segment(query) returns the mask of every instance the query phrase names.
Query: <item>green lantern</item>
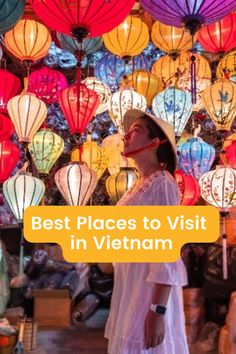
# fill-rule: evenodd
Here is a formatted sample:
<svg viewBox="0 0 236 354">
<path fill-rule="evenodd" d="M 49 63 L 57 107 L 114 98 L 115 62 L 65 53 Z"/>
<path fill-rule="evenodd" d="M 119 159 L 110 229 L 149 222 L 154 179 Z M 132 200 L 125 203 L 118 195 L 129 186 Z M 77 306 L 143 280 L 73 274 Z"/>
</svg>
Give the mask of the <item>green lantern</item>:
<svg viewBox="0 0 236 354">
<path fill-rule="evenodd" d="M 15 26 L 15 25 L 19 20 L 23 14 L 25 5 L 25 1 L 23 0 L 0 0 L 0 10 L 1 8 L 0 15 L 0 34 L 4 34 L 5 33 Z"/>
</svg>

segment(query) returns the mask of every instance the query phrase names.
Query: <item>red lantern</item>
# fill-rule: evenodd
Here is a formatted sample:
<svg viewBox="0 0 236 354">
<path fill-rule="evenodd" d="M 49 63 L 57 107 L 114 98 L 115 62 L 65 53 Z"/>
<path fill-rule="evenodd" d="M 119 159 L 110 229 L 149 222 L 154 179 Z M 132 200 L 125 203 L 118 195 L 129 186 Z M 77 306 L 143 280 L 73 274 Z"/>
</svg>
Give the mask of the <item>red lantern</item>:
<svg viewBox="0 0 236 354">
<path fill-rule="evenodd" d="M 220 159 L 222 163 L 228 165 L 234 169 L 236 169 L 236 140 L 234 140 L 231 144 L 224 148 L 224 150 L 220 155 Z"/>
<path fill-rule="evenodd" d="M 13 134 L 15 130 L 14 131 L 14 126 L 11 120 L 4 115 L 2 114 L 0 114 L 0 141 L 6 140 Z"/>
<path fill-rule="evenodd" d="M 0 69 L 0 112 L 7 112 L 7 102 L 13 97 L 17 95 L 21 92 L 22 88 L 19 78 L 8 71 L 4 69 Z"/>
<path fill-rule="evenodd" d="M 199 200 L 200 196 L 200 189 L 197 181 L 192 175 L 188 175 L 184 173 L 184 172 L 180 170 L 176 170 L 174 174 L 175 179 L 178 184 L 180 192 L 181 198 L 181 205 L 195 205 L 198 200 Z"/>
<path fill-rule="evenodd" d="M 12 142 L 8 140 L 3 140 L 5 141 L 0 142 L 0 183 L 2 183 L 8 178 L 15 167 L 20 157 L 19 149 Z"/>
<path fill-rule="evenodd" d="M 231 14 L 218 21 L 208 25 L 202 28 L 198 33 L 198 39 L 203 48 L 208 51 L 213 53 L 222 52 L 228 51 L 236 46 L 236 14 Z"/>
<path fill-rule="evenodd" d="M 74 84 L 68 88 L 64 89 L 61 94 L 59 98 L 59 103 L 64 114 L 67 120 L 72 134 L 82 134 L 85 130 L 87 125 L 91 120 L 94 115 L 97 108 L 99 104 L 99 98 L 95 91 L 89 89 L 86 85 L 82 84 Z"/>
</svg>

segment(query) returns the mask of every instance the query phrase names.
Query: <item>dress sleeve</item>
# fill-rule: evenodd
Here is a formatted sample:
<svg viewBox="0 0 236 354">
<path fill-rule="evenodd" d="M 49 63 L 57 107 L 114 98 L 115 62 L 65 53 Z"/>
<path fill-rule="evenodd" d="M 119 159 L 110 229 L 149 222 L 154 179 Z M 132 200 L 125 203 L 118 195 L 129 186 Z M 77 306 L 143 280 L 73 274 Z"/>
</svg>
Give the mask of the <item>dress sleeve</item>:
<svg viewBox="0 0 236 354">
<path fill-rule="evenodd" d="M 176 182 L 170 175 L 165 175 L 161 180 L 157 178 L 153 183 L 152 186 L 151 190 L 152 194 L 152 205 L 158 205 L 162 206 L 167 205 L 179 205 L 180 203 L 180 194 L 178 186 Z"/>
<path fill-rule="evenodd" d="M 150 263 L 149 266 L 149 272 L 148 276 L 146 280 L 150 282 L 161 284 L 175 285 L 179 286 L 183 286 L 187 285 L 187 275 L 184 263 L 183 263 L 182 259 L 178 259 L 176 262 L 170 263 Z"/>
</svg>

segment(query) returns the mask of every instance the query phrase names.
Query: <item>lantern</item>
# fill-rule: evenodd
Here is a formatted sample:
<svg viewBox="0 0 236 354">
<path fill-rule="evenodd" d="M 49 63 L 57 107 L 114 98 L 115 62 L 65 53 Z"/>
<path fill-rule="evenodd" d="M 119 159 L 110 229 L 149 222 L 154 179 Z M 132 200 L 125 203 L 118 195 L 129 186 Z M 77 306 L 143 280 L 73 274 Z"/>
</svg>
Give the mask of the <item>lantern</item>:
<svg viewBox="0 0 236 354">
<path fill-rule="evenodd" d="M 223 150 L 224 150 L 236 140 L 236 133 L 232 133 L 232 134 L 227 135 L 224 140 L 223 145 Z"/>
<path fill-rule="evenodd" d="M 198 183 L 198 182 L 192 175 L 188 175 L 184 173 L 184 172 L 180 170 L 176 170 L 174 173 L 174 177 L 179 187 L 181 197 L 181 201 L 180 204 L 183 205 L 195 205 L 199 199 L 200 197 L 200 189 Z"/>
<path fill-rule="evenodd" d="M 186 174 L 195 176 L 194 177 L 198 180 L 204 173 L 209 171 L 214 161 L 215 155 L 215 149 L 209 144 L 205 142 L 199 137 L 195 137 L 190 139 L 185 143 L 178 146 L 178 161 L 179 169 L 183 170 Z"/>
<path fill-rule="evenodd" d="M 84 84 L 90 89 L 96 92 L 99 98 L 99 104 L 96 110 L 96 114 L 100 114 L 106 111 L 107 111 L 108 107 L 107 108 L 107 103 L 111 95 L 111 92 L 108 86 L 103 83 L 103 82 L 99 80 L 94 77 L 87 77 L 86 79 L 81 82 Z"/>
<path fill-rule="evenodd" d="M 221 162 L 225 165 L 228 165 L 234 169 L 236 169 L 236 140 L 234 140 L 231 144 L 224 148 L 225 149 L 221 152 L 220 157 Z"/>
<path fill-rule="evenodd" d="M 29 75 L 28 92 L 34 93 L 38 98 L 42 100 L 47 104 L 49 104 L 57 102 L 60 94 L 62 90 L 68 87 L 67 80 L 65 76 L 61 73 L 48 67 L 43 67 L 33 72 Z"/>
<path fill-rule="evenodd" d="M 14 176 L 5 181 L 3 185 L 3 193 L 18 223 L 23 223 L 23 217 L 24 211 L 27 207 L 32 206 L 38 206 L 44 194 L 45 190 L 45 186 L 43 182 L 39 179 L 31 176 L 31 175 L 24 172 Z"/>
<path fill-rule="evenodd" d="M 0 10 L 1 8 L 0 15 L 0 34 L 3 34 L 11 29 L 18 22 L 20 18 L 23 14 L 25 5 L 25 2 L 21 0 L 10 0 L 12 1 L 6 0 L 1 0 L 0 3 Z"/>
<path fill-rule="evenodd" d="M 102 38 L 105 46 L 110 52 L 123 58 L 130 57 L 140 54 L 144 49 L 147 45 L 149 40 L 149 35 L 148 28 L 144 22 L 140 18 L 132 16 L 128 16 L 124 21 L 110 32 L 103 34 Z"/>
<path fill-rule="evenodd" d="M 74 38 L 70 36 L 57 32 L 57 37 L 62 48 L 72 53 L 72 54 L 76 54 L 81 49 L 84 55 L 89 55 L 94 53 L 98 51 L 102 48 L 102 37 L 88 38 L 83 39 L 82 43 L 80 43 Z"/>
<path fill-rule="evenodd" d="M 230 14 L 223 18 L 218 21 L 203 27 L 198 33 L 198 39 L 203 48 L 208 51 L 215 53 L 228 51 L 236 46 L 236 14 Z"/>
<path fill-rule="evenodd" d="M 169 87 L 157 95 L 153 100 L 152 108 L 156 116 L 160 118 L 173 125 L 176 136 L 180 136 L 192 112 L 191 94 L 182 90 L 173 87 Z"/>
<path fill-rule="evenodd" d="M 52 167 L 62 153 L 64 148 L 64 142 L 62 138 L 58 135 L 48 129 L 41 129 L 34 135 L 31 142 L 28 147 L 30 153 L 36 166 L 36 167 L 40 174 L 47 175 L 50 171 Z"/>
<path fill-rule="evenodd" d="M 45 119 L 47 115 L 47 107 L 44 102 L 40 100 L 34 96 L 29 94 L 22 95 L 16 96 L 9 100 L 7 106 L 10 117 L 13 123 L 20 142 L 26 142 L 26 143 L 30 142 L 32 138 L 36 132 L 40 127 Z"/>
<path fill-rule="evenodd" d="M 216 127 L 216 130 L 230 130 L 232 124 L 235 117 L 236 109 L 236 85 L 230 81 L 225 79 L 218 79 L 215 83 L 203 91 L 202 96 L 202 100 L 205 108 L 207 112 L 213 121 Z"/>
<path fill-rule="evenodd" d="M 106 181 L 106 189 L 113 204 L 117 204 L 117 203 L 121 198 L 126 191 L 134 185 L 138 178 L 138 175 L 134 168 L 124 167 L 125 168 L 121 168 L 119 172 L 108 177 Z"/>
<path fill-rule="evenodd" d="M 54 178 L 56 183 L 57 187 L 64 198 L 69 205 L 77 206 L 86 205 L 96 186 L 97 180 L 96 173 L 92 170 L 86 166 L 82 164 L 77 162 L 73 162 L 57 171 Z"/>
<path fill-rule="evenodd" d="M 47 28 L 36 20 L 25 19 L 18 22 L 16 26 L 10 31 L 5 34 L 5 45 L 7 49 L 11 53 L 16 57 L 22 61 L 35 61 L 40 59 L 46 56 L 52 42 L 50 34 Z"/>
<path fill-rule="evenodd" d="M 217 67 L 216 74 L 217 78 L 229 78 L 229 80 L 231 80 L 235 82 L 236 72 L 236 50 L 233 51 L 225 56 L 223 58 L 219 63 Z"/>
<path fill-rule="evenodd" d="M 150 106 L 152 102 L 154 96 L 158 93 L 163 90 L 163 85 L 161 79 L 159 79 L 154 75 L 148 72 L 143 70 L 139 70 L 123 78 L 122 86 L 125 88 L 132 88 L 137 92 L 145 97 L 147 101 L 147 105 Z"/>
<path fill-rule="evenodd" d="M 90 122 L 94 115 L 99 104 L 99 98 L 97 94 L 93 90 L 89 89 L 86 85 L 82 84 L 75 84 L 63 90 L 59 99 L 59 103 L 64 114 L 67 120 L 72 134 L 80 134 L 84 133 L 88 123 Z"/>
<path fill-rule="evenodd" d="M 0 69 L 0 78 L 1 76 L 0 85 L 0 112 L 7 112 L 7 104 L 9 100 L 10 99 L 20 93 L 22 89 L 21 83 L 18 77 L 14 75 L 8 71 L 3 69 Z"/>
<path fill-rule="evenodd" d="M 0 114 L 0 141 L 6 140 L 12 136 L 14 132 L 14 126 L 11 120 L 4 115 L 2 114 Z"/>
<path fill-rule="evenodd" d="M 86 36 L 95 37 L 100 35 L 105 32 L 111 31 L 115 27 L 127 16 L 134 4 L 135 0 L 128 0 L 124 2 L 113 0 L 105 1 L 107 0 L 97 0 L 83 1 L 83 2 L 75 0 L 72 1 L 62 0 L 58 4 L 58 0 L 30 0 L 33 9 L 39 18 L 41 18 L 48 27 L 63 33 L 71 35 L 72 34 L 79 39 L 85 38 Z"/>
<path fill-rule="evenodd" d="M 5 140 L 0 142 L 0 183 L 3 183 L 10 175 L 14 169 L 16 165 L 19 160 L 20 156 L 19 150 L 16 145 L 15 146 L 12 142 L 8 140 Z"/>
</svg>

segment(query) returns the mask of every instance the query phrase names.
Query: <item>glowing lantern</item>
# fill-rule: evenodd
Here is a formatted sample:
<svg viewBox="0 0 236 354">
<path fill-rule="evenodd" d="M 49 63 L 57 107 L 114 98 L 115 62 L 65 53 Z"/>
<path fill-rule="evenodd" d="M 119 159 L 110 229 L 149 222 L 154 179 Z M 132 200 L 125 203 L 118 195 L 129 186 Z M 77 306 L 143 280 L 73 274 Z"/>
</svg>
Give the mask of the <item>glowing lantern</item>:
<svg viewBox="0 0 236 354">
<path fill-rule="evenodd" d="M 121 198 L 126 191 L 134 185 L 138 178 L 138 175 L 134 168 L 121 168 L 119 172 L 108 177 L 106 181 L 106 189 L 113 204 L 116 204 Z"/>
<path fill-rule="evenodd" d="M 59 96 L 61 91 L 68 87 L 67 80 L 65 76 L 61 73 L 48 67 L 42 67 L 42 68 L 33 72 L 29 75 L 28 92 L 34 93 L 39 99 L 43 100 L 46 104 L 50 104 L 58 101 Z"/>
<path fill-rule="evenodd" d="M 23 14 L 25 5 L 24 1 L 14 0 L 8 1 L 10 0 L 1 0 L 0 5 L 1 10 L 0 13 L 0 34 L 3 34 L 11 29 L 18 22 L 20 18 Z"/>
<path fill-rule="evenodd" d="M 123 119 L 124 115 L 128 110 L 132 108 L 136 108 L 145 111 L 147 106 L 146 100 L 145 97 L 138 93 L 132 90 L 126 89 L 113 93 L 108 103 L 108 108 L 112 119 L 117 127 L 119 133 L 122 134 L 124 133 L 123 128 Z"/>
<path fill-rule="evenodd" d="M 19 160 L 20 156 L 19 150 L 16 145 L 14 145 L 11 141 L 7 140 L 0 142 L 0 183 L 3 183 L 10 175 Z"/>
<path fill-rule="evenodd" d="M 228 165 L 233 168 L 236 169 L 236 140 L 234 140 L 231 144 L 224 148 L 223 152 L 221 152 L 220 157 L 221 161 L 224 165 Z"/>
<path fill-rule="evenodd" d="M 144 22 L 138 17 L 128 16 L 120 25 L 115 28 L 110 32 L 103 34 L 102 38 L 105 46 L 110 52 L 123 58 L 127 57 L 131 57 L 140 54 L 144 49 L 147 45 L 149 40 L 149 35 L 148 28 Z"/>
<path fill-rule="evenodd" d="M 47 115 L 47 107 L 45 103 L 34 96 L 29 94 L 20 95 L 16 96 L 9 100 L 7 106 L 10 117 L 13 123 L 20 142 L 26 142 L 26 143 L 30 142 L 32 138 L 36 132 L 40 127 L 45 119 Z"/>
<path fill-rule="evenodd" d="M 58 135 L 48 129 L 40 129 L 34 136 L 31 142 L 28 147 L 30 153 L 36 166 L 36 167 L 40 174 L 47 175 L 50 171 L 52 167 L 59 157 L 63 151 L 64 147 L 64 142 L 62 138 Z"/>
<path fill-rule="evenodd" d="M 215 155 L 215 149 L 209 144 L 205 142 L 199 137 L 195 137 L 190 139 L 185 143 L 178 146 L 178 161 L 179 169 L 183 170 L 186 174 L 195 176 L 194 177 L 198 180 L 204 173 L 209 171 L 214 161 Z"/>
<path fill-rule="evenodd" d="M 1 76 L 0 85 L 0 112 L 7 112 L 7 104 L 9 100 L 10 99 L 20 93 L 22 89 L 21 83 L 18 77 L 14 75 L 8 71 L 3 69 L 0 69 L 0 78 Z"/>
<path fill-rule="evenodd" d="M 236 50 L 233 51 L 225 56 L 223 58 L 219 63 L 217 67 L 216 74 L 217 78 L 228 78 L 233 81 L 235 82 L 236 80 Z"/>
<path fill-rule="evenodd" d="M 5 34 L 5 46 L 14 56 L 23 61 L 35 61 L 44 57 L 47 53 L 50 47 L 52 40 L 49 32 L 47 28 L 36 20 L 25 19 L 18 22 L 16 26 L 10 31 Z"/>
<path fill-rule="evenodd" d="M 198 35 L 198 39 L 203 48 L 208 51 L 213 53 L 222 52 L 228 51 L 236 46 L 236 14 L 231 14 L 218 21 L 210 24 L 204 27 L 199 31 Z"/>
<path fill-rule="evenodd" d="M 107 111 L 108 108 L 107 103 L 111 95 L 111 92 L 108 86 L 103 83 L 103 82 L 99 80 L 94 77 L 87 77 L 86 79 L 81 82 L 84 84 L 90 89 L 96 92 L 99 98 L 99 104 L 96 110 L 96 114 L 100 114 L 106 111 Z"/>
<path fill-rule="evenodd" d="M 153 100 L 152 108 L 156 116 L 164 120 L 173 125 L 176 136 L 180 136 L 192 112 L 191 94 L 182 90 L 173 87 L 169 87 L 157 95 Z"/>
<path fill-rule="evenodd" d="M 180 192 L 181 198 L 181 205 L 195 205 L 199 199 L 200 197 L 200 189 L 198 183 L 198 182 L 193 176 L 185 174 L 184 172 L 180 170 L 175 170 L 174 175 L 175 179 L 178 184 Z"/>
<path fill-rule="evenodd" d="M 93 90 L 89 89 L 86 85 L 82 84 L 75 84 L 63 90 L 59 99 L 59 103 L 64 114 L 67 120 L 72 134 L 82 134 L 93 117 L 99 104 L 99 98 L 97 94 Z"/>
<path fill-rule="evenodd" d="M 12 134 L 13 136 L 14 130 L 14 126 L 11 120 L 4 115 L 2 114 L 0 114 L 0 141 L 7 140 Z"/>
<path fill-rule="evenodd" d="M 33 177 L 29 174 L 25 173 L 21 173 L 12 177 L 5 181 L 3 185 L 3 193 L 10 207 L 10 208 L 19 224 L 23 222 L 23 217 L 24 211 L 27 207 L 39 205 L 40 202 L 44 194 L 45 190 L 45 185 L 40 179 Z"/>
<path fill-rule="evenodd" d="M 230 81 L 225 79 L 218 79 L 215 83 L 203 91 L 202 95 L 202 99 L 204 106 L 215 125 L 217 130 L 230 130 L 232 124 L 235 117 L 236 107 L 236 85 Z"/>
<path fill-rule="evenodd" d="M 77 54 L 77 51 L 82 50 L 83 54 L 85 55 L 89 55 L 94 53 L 98 51 L 102 48 L 102 39 L 101 37 L 89 38 L 83 39 L 82 44 L 80 43 L 74 38 L 70 36 L 61 33 L 57 33 L 57 37 L 62 47 L 73 54 Z"/>
<path fill-rule="evenodd" d="M 224 138 L 223 146 L 223 150 L 225 149 L 230 145 L 236 140 L 236 133 L 232 133 L 232 134 L 226 136 L 225 140 Z"/>
<path fill-rule="evenodd" d="M 92 170 L 86 166 L 82 164 L 77 162 L 73 162 L 57 171 L 54 178 L 56 183 L 57 187 L 64 198 L 69 205 L 77 206 L 86 205 L 96 186 L 97 180 L 96 173 Z"/>
</svg>

